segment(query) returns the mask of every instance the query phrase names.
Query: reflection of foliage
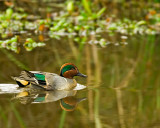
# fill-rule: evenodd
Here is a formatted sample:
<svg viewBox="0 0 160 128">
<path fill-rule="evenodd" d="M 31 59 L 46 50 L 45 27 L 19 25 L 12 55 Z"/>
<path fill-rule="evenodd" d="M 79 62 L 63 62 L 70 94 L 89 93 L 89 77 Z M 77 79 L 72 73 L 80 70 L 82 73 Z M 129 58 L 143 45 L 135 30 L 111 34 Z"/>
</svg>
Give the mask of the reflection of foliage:
<svg viewBox="0 0 160 128">
<path fill-rule="evenodd" d="M 128 19 L 124 19 L 123 21 L 118 21 L 114 23 L 112 23 L 109 25 L 108 26 L 108 31 L 112 33 L 115 31 L 120 33 L 123 34 L 127 35 L 130 34 L 128 35 L 139 34 L 154 34 L 157 32 L 147 27 L 147 22 L 143 20 L 139 21 L 140 22 L 134 21 L 132 21 Z"/>
<path fill-rule="evenodd" d="M 14 36 L 16 37 L 13 37 L 10 39 L 4 41 L 0 40 L 0 48 L 5 48 L 9 50 L 11 50 L 18 53 L 19 51 L 18 46 L 17 48 L 18 44 L 18 36 Z"/>
<path fill-rule="evenodd" d="M 154 10 L 150 10 L 148 14 L 146 16 L 146 20 L 148 21 L 150 28 L 151 28 L 159 32 L 160 32 L 160 13 L 158 13 Z"/>
<path fill-rule="evenodd" d="M 5 48 L 9 50 L 13 51 L 17 53 L 19 53 L 20 49 L 19 45 L 20 47 L 19 36 L 15 36 L 10 39 L 4 40 L 6 41 L 0 40 L 0 48 Z M 36 43 L 38 42 L 33 41 L 33 39 L 29 38 L 27 38 L 24 44 L 24 48 L 25 47 L 27 51 L 31 51 L 33 48 L 42 46 L 46 45 L 44 43 L 40 42 Z"/>
<path fill-rule="evenodd" d="M 154 10 L 150 10 L 148 14 L 146 16 L 146 20 L 148 20 L 150 24 L 153 24 L 160 23 L 160 13 L 158 13 Z"/>
<path fill-rule="evenodd" d="M 14 11 L 10 8 L 8 8 L 5 13 L 1 13 L 0 16 L 0 33 L 3 39 L 4 38 L 8 36 L 11 36 L 17 32 L 21 33 L 19 32 L 24 31 L 23 28 L 24 30 L 24 25 L 25 25 L 22 20 L 24 18 L 26 18 L 27 14 L 23 12 L 24 13 L 20 13 L 12 12 Z"/>
<path fill-rule="evenodd" d="M 24 43 L 24 47 L 25 47 L 27 51 L 31 51 L 33 48 L 42 46 L 46 45 L 42 42 L 38 42 L 38 43 L 33 40 L 34 39 L 29 38 L 25 40 L 27 41 Z"/>
<path fill-rule="evenodd" d="M 96 6 L 89 0 L 83 0 L 79 1 L 66 1 L 66 8 L 62 11 L 54 13 L 48 12 L 46 19 L 38 19 L 27 14 L 21 9 L 18 13 L 13 11 L 13 9 L 9 8 L 5 12 L 0 14 L 0 33 L 2 38 L 10 37 L 16 34 L 31 33 L 35 32 L 37 34 L 47 33 L 50 38 L 54 38 L 59 39 L 64 36 L 68 36 L 73 38 L 75 42 L 77 42 L 81 45 L 85 44 L 85 42 L 100 44 L 102 47 L 108 44 L 106 39 L 100 34 L 108 31 L 109 35 L 112 35 L 118 33 L 125 36 L 129 35 L 140 34 L 155 34 L 160 31 L 157 27 L 160 21 L 159 14 L 155 11 L 150 11 L 148 15 L 146 16 L 146 20 L 142 20 L 138 21 L 125 18 L 120 20 L 121 19 L 115 19 L 114 17 L 110 17 L 104 14 L 106 8 L 100 8 Z M 42 46 L 42 43 L 38 44 L 28 39 L 26 43 L 25 41 L 24 45 L 28 51 L 32 50 L 35 46 Z M 14 49 L 8 48 L 14 51 L 17 49 L 14 47 Z M 18 46 L 17 45 L 13 43 L 13 46 Z"/>
</svg>

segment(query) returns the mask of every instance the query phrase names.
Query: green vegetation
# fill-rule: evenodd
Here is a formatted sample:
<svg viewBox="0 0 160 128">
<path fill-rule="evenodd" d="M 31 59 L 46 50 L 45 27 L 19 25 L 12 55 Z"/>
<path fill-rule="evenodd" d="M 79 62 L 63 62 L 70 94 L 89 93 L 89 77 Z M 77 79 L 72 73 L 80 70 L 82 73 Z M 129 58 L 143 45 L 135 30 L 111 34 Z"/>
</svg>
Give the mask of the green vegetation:
<svg viewBox="0 0 160 128">
<path fill-rule="evenodd" d="M 5 40 L 0 40 L 0 48 L 5 48 L 9 50 L 13 51 L 17 53 L 19 53 L 20 48 L 19 45 L 20 47 L 20 42 L 18 41 L 19 37 L 17 36 L 15 36 L 10 39 L 8 39 L 4 41 Z M 39 46 L 43 46 L 46 45 L 42 42 L 37 42 L 39 43 L 35 42 L 32 38 L 27 38 L 23 45 L 26 49 L 28 51 L 30 51 L 34 48 Z"/>
<path fill-rule="evenodd" d="M 22 35 L 25 34 L 43 34 L 41 35 L 47 34 L 51 38 L 60 39 L 65 36 L 68 36 L 69 38 L 73 38 L 73 40 L 81 45 L 85 44 L 87 42 L 91 44 L 98 44 L 104 47 L 109 43 L 107 39 L 101 33 L 108 33 L 109 36 L 113 36 L 115 34 L 125 35 L 125 36 L 138 34 L 145 35 L 147 34 L 152 35 L 158 34 L 160 31 L 159 27 L 160 17 L 160 13 L 152 9 L 148 10 L 146 17 L 141 18 L 144 20 L 132 20 L 128 18 L 123 18 L 119 19 L 114 17 L 114 15 L 109 16 L 107 13 L 108 11 L 106 7 L 101 8 L 93 3 L 89 0 L 83 0 L 75 2 L 70 0 L 65 3 L 66 7 L 65 9 L 58 12 L 48 12 L 48 16 L 44 19 L 38 16 L 33 18 L 31 22 L 30 17 L 32 16 L 26 13 L 21 8 L 19 12 L 14 11 L 14 8 L 9 8 L 4 12 L 0 12 L 0 32 L 1 38 L 4 38 L 0 42 L 1 47 L 17 52 L 18 41 L 11 41 L 17 38 L 16 37 L 6 40 L 4 40 L 18 34 Z M 29 51 L 38 46 L 44 46 L 44 43 L 37 43 L 27 36 L 26 42 L 22 42 L 26 49 Z M 3 44 L 7 44 L 6 48 Z"/>
</svg>

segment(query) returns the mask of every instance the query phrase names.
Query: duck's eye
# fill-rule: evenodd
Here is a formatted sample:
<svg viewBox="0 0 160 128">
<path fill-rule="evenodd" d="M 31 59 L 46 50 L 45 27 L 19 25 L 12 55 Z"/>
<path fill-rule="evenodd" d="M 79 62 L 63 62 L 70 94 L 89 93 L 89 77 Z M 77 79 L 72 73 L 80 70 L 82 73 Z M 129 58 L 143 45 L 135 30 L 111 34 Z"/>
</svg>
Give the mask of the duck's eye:
<svg viewBox="0 0 160 128">
<path fill-rule="evenodd" d="M 71 70 L 75 70 L 75 68 L 71 68 Z"/>
</svg>

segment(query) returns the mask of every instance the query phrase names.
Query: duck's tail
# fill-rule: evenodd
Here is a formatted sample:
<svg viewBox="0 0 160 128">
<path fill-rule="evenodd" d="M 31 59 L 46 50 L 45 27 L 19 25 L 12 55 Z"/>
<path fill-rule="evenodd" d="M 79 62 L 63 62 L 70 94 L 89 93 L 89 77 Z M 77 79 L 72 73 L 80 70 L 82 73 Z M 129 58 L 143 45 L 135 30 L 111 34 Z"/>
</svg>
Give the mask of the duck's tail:
<svg viewBox="0 0 160 128">
<path fill-rule="evenodd" d="M 16 82 L 19 86 L 20 87 L 24 87 L 30 84 L 31 83 L 25 80 L 23 80 L 18 77 L 11 77 L 12 79 L 16 81 Z"/>
<path fill-rule="evenodd" d="M 24 87 L 28 85 L 30 85 L 30 83 L 37 84 L 38 82 L 35 78 L 34 74 L 28 71 L 25 70 L 21 72 L 19 77 L 11 77 L 12 79 L 16 81 L 16 82 L 19 86 L 20 87 Z"/>
</svg>

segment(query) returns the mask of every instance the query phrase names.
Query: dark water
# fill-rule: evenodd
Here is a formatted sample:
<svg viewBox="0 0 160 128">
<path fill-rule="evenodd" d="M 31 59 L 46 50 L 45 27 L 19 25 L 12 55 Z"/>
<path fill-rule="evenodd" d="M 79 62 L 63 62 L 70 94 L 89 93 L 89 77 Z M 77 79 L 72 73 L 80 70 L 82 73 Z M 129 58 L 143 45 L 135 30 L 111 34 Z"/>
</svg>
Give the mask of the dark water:
<svg viewBox="0 0 160 128">
<path fill-rule="evenodd" d="M 143 35 L 129 36 L 127 40 L 128 45 L 121 45 L 118 43 L 120 39 L 119 35 L 116 35 L 109 38 L 113 43 L 103 48 L 95 44 L 86 44 L 82 47 L 72 41 L 73 40 L 65 37 L 60 40 L 55 40 L 47 39 L 45 47 L 35 48 L 33 51 L 29 52 L 22 48 L 19 54 L 4 49 L 0 49 L 0 124 L 0 128 L 45 128 L 55 128 L 60 127 L 71 128 L 69 127 L 78 128 L 80 127 L 89 128 L 97 127 L 96 128 L 160 128 L 160 56 L 160 44 L 159 46 L 160 39 L 160 35 Z M 85 80 L 85 78 L 76 77 L 77 82 L 87 87 L 81 90 L 70 92 L 29 92 L 22 89 L 18 89 L 16 84 L 10 77 L 19 75 L 20 71 L 24 69 L 51 72 L 59 74 L 61 65 L 67 62 L 71 62 L 75 64 L 81 72 L 88 76 Z M 65 111 L 61 105 L 61 97 L 57 99 L 57 95 L 63 97 L 64 94 L 70 98 L 65 100 L 78 101 L 82 99 L 83 101 L 78 103 L 70 108 L 74 111 Z M 40 101 L 48 96 L 45 101 Z M 107 33 L 104 33 L 104 36 L 108 37 Z M 22 97 L 26 95 L 30 95 L 24 98 Z"/>
<path fill-rule="evenodd" d="M 71 62 L 77 65 L 77 66 L 81 72 L 88 75 L 87 79 L 77 77 L 77 82 L 88 87 L 82 90 L 77 91 L 75 98 L 82 98 L 86 97 L 87 99 L 78 104 L 74 111 L 69 112 L 64 111 L 60 106 L 60 101 L 34 104 L 35 103 L 25 105 L 16 100 L 12 100 L 16 95 L 12 91 L 7 94 L 7 92 L 0 94 L 0 127 L 41 127 L 39 128 L 47 127 L 94 127 L 129 128 L 156 128 L 160 127 L 159 119 L 160 107 L 160 89 L 159 85 L 160 81 L 159 65 L 160 63 L 159 52 L 160 48 L 159 43 L 159 36 L 137 36 L 128 38 L 128 45 L 122 46 L 109 45 L 108 47 L 102 48 L 96 45 L 92 45 L 86 44 L 82 50 L 79 50 L 78 45 L 69 43 L 68 42 L 67 38 L 61 41 L 51 40 L 48 41 L 46 46 L 41 48 L 37 48 L 30 52 L 22 51 L 21 55 L 1 49 L 0 52 L 0 64 L 1 62 L 0 71 L 0 83 L 11 84 L 15 84 L 16 83 L 9 77 L 12 76 L 18 75 L 24 66 L 32 70 L 38 70 L 59 73 L 59 69 L 62 64 L 67 62 Z M 15 59 L 10 59 L 9 55 L 11 55 Z M 118 38 L 113 37 L 115 41 Z M 150 38 L 154 38 L 151 41 Z"/>
</svg>

